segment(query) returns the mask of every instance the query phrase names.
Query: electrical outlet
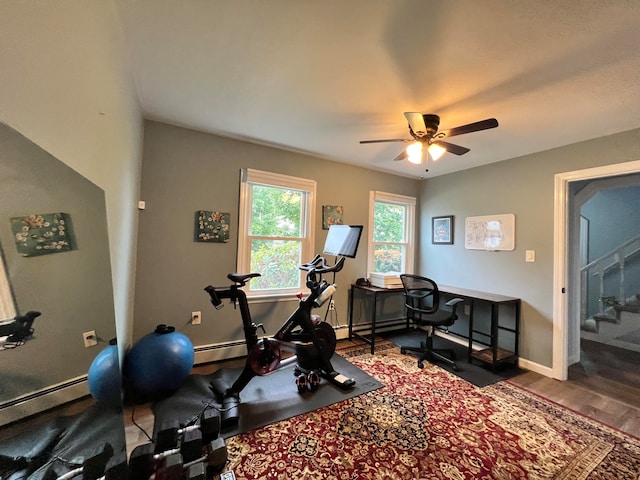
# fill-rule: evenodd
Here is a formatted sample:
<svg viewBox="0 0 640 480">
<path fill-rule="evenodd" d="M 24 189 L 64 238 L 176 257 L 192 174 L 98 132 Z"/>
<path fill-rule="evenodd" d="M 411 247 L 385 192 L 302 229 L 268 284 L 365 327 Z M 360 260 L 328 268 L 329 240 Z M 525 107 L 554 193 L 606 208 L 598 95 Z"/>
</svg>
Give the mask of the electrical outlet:
<svg viewBox="0 0 640 480">
<path fill-rule="evenodd" d="M 201 324 L 201 312 L 199 311 L 193 311 L 191 314 L 191 324 L 193 325 L 197 325 Z"/>
<path fill-rule="evenodd" d="M 84 332 L 83 335 L 83 339 L 85 347 L 89 347 L 96 346 L 98 343 L 96 332 L 93 329 L 92 331 Z"/>
<path fill-rule="evenodd" d="M 331 299 L 329 305 L 329 310 L 335 310 L 335 306 L 334 301 L 335 300 Z"/>
</svg>

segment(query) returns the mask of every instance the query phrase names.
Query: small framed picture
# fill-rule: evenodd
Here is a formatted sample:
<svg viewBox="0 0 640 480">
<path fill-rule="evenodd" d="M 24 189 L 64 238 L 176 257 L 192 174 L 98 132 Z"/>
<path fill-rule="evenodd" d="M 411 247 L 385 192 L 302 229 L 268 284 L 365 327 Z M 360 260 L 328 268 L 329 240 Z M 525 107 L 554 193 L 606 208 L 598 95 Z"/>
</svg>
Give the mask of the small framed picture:
<svg viewBox="0 0 640 480">
<path fill-rule="evenodd" d="M 440 216 L 436 217 L 432 217 L 432 244 L 453 244 L 454 234 L 454 229 L 453 216 Z"/>
<path fill-rule="evenodd" d="M 323 205 L 322 210 L 322 230 L 328 230 L 331 225 L 343 225 L 343 215 L 344 211 L 343 206 Z"/>
<path fill-rule="evenodd" d="M 194 241 L 199 242 L 226 243 L 229 241 L 230 219 L 230 214 L 216 211 L 195 211 L 195 226 Z"/>
</svg>

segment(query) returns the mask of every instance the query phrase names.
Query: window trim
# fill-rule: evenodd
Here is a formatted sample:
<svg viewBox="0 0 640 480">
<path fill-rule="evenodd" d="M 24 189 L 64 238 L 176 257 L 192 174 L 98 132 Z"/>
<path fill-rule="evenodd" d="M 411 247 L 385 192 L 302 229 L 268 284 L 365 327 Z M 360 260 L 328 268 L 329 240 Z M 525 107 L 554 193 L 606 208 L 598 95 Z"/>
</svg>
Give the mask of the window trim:
<svg viewBox="0 0 640 480">
<path fill-rule="evenodd" d="M 247 210 L 251 208 L 251 186 L 257 184 L 273 187 L 288 188 L 306 192 L 305 208 L 303 214 L 305 219 L 301 222 L 302 236 L 302 248 L 301 255 L 304 262 L 305 258 L 312 259 L 315 242 L 315 214 L 317 181 L 275 173 L 246 168 L 241 170 L 238 233 L 237 272 L 250 273 L 250 243 L 249 236 L 251 216 Z M 300 269 L 301 289 L 279 290 L 275 293 L 255 292 L 249 288 L 245 289 L 248 298 L 257 299 L 261 298 L 274 299 L 282 298 L 287 300 L 293 298 L 301 291 L 306 292 L 304 272 Z"/>
<path fill-rule="evenodd" d="M 373 238 L 374 232 L 374 215 L 376 202 L 389 203 L 403 205 L 406 209 L 405 239 L 406 239 L 405 271 L 400 273 L 414 273 L 416 241 L 416 229 L 415 225 L 416 221 L 416 209 L 417 201 L 415 197 L 408 196 L 378 191 L 370 191 L 369 200 L 369 226 L 368 245 L 367 276 L 369 277 L 373 271 L 374 261 L 374 242 Z"/>
</svg>

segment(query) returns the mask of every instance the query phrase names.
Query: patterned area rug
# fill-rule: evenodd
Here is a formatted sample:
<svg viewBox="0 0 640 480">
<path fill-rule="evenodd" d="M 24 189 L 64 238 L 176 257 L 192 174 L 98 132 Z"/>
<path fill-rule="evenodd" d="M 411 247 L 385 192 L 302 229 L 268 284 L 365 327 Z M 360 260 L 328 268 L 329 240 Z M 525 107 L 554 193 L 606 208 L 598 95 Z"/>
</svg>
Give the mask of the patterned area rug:
<svg viewBox="0 0 640 480">
<path fill-rule="evenodd" d="M 414 357 L 401 355 L 397 346 L 388 345 L 377 348 L 373 356 L 360 347 L 351 351 L 340 350 L 340 354 L 382 382 L 385 387 L 358 397 L 227 439 L 229 458 L 228 470 L 233 470 L 238 480 L 261 479 L 331 480 L 436 479 L 465 480 L 564 479 L 640 479 L 640 439 L 629 436 L 531 394 L 507 382 L 479 388 L 434 365 L 426 364 L 423 370 L 418 369 Z"/>
</svg>

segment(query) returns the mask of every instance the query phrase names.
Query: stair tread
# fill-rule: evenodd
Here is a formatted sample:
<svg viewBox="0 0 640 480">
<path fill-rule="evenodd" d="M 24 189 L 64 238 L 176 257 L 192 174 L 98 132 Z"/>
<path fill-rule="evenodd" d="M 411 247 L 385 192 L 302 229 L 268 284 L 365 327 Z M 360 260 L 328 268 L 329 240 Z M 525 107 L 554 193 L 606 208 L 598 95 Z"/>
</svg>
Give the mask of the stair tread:
<svg viewBox="0 0 640 480">
<path fill-rule="evenodd" d="M 614 307 L 617 311 L 624 311 L 631 312 L 640 313 L 640 304 L 625 304 Z"/>
<path fill-rule="evenodd" d="M 592 317 L 598 322 L 602 321 L 614 323 L 619 323 L 619 319 L 615 316 L 604 314 L 596 314 Z"/>
</svg>

